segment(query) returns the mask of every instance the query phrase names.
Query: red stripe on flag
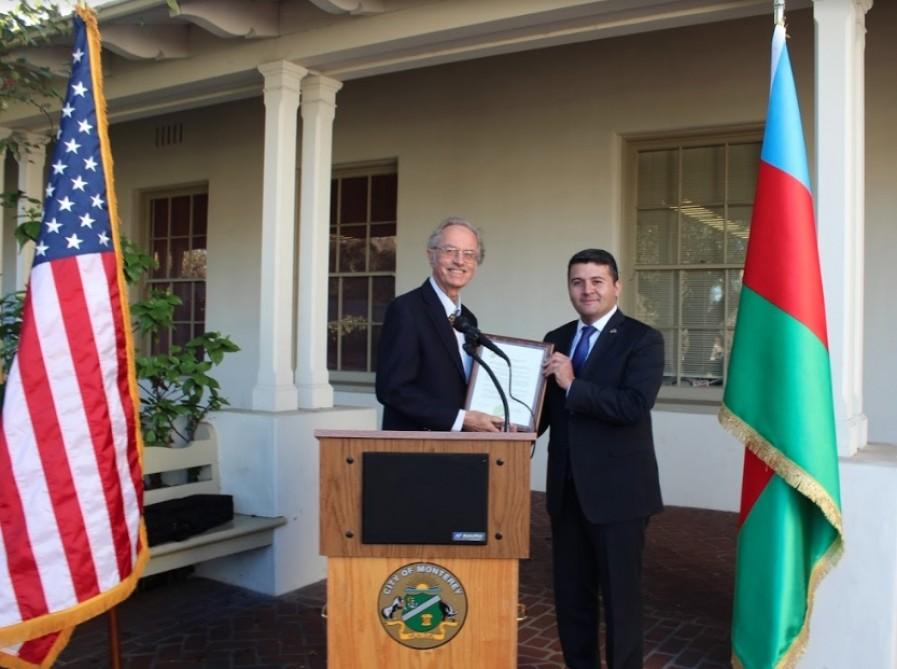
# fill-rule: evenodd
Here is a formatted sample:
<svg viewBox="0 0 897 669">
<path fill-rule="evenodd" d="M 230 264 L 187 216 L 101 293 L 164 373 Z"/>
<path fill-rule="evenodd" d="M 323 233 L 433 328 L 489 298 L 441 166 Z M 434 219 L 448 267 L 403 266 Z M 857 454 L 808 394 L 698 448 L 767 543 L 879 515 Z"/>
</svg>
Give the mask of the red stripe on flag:
<svg viewBox="0 0 897 669">
<path fill-rule="evenodd" d="M 745 449 L 741 504 L 738 526 L 741 527 L 759 497 L 774 474 L 773 470 L 769 467 L 750 450 Z"/>
<path fill-rule="evenodd" d="M 828 347 L 825 312 L 811 194 L 804 185 L 787 173 L 761 161 L 760 166 L 743 283 L 805 325 Z"/>
<path fill-rule="evenodd" d="M 0 531 L 2 531 L 8 569 L 22 618 L 25 619 L 47 613 L 48 607 L 42 584 L 38 574 L 36 561 L 27 528 L 21 497 L 14 485 L 15 481 L 5 432 L 0 428 L 0 479 L 3 483 L 2 503 L 0 503 Z"/>
<path fill-rule="evenodd" d="M 131 546 L 124 514 L 124 505 L 121 486 L 116 465 L 116 451 L 112 433 L 111 417 L 107 400 L 102 369 L 94 336 L 80 271 L 76 258 L 68 258 L 51 263 L 55 284 L 78 383 L 100 477 L 119 571 L 119 578 L 124 578 L 131 573 Z"/>
<path fill-rule="evenodd" d="M 19 658 L 37 666 L 40 666 L 51 652 L 60 633 L 52 633 L 47 635 L 26 641 L 19 649 L 17 654 Z"/>
<path fill-rule="evenodd" d="M 117 276 L 117 263 L 116 254 L 104 253 L 102 259 L 108 285 L 112 316 L 115 329 L 118 372 L 117 385 L 127 425 L 127 454 L 130 473 L 137 496 L 138 509 L 143 509 L 143 482 L 137 447 L 137 423 L 135 419 L 134 400 L 131 394 L 128 371 L 127 344 L 121 297 Z"/>
<path fill-rule="evenodd" d="M 18 360 L 24 395 L 26 399 L 40 458 L 53 506 L 59 532 L 65 551 L 65 557 L 71 574 L 73 587 L 80 602 L 100 592 L 84 519 L 80 507 L 51 391 L 32 309 L 27 304 L 24 311 Z"/>
</svg>

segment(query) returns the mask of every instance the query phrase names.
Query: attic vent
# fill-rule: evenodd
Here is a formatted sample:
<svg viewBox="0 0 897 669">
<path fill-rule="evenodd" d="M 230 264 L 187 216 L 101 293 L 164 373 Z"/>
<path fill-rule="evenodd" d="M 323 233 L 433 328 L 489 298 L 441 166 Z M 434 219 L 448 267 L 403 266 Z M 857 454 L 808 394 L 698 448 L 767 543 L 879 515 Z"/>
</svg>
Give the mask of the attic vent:
<svg viewBox="0 0 897 669">
<path fill-rule="evenodd" d="M 183 142 L 183 123 L 174 123 L 172 124 L 162 125 L 155 127 L 155 144 L 156 148 L 179 144 Z"/>
</svg>

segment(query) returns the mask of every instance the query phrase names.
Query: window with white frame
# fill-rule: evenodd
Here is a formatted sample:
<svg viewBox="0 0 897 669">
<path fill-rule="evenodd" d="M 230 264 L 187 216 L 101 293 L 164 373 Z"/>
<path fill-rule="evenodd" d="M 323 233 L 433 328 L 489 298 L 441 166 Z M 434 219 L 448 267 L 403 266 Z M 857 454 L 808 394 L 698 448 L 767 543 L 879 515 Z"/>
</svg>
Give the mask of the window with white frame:
<svg viewBox="0 0 897 669">
<path fill-rule="evenodd" d="M 182 345 L 205 332 L 206 275 L 207 261 L 206 239 L 207 234 L 208 194 L 205 186 L 154 193 L 147 195 L 151 253 L 158 266 L 150 272 L 146 287 L 150 290 L 166 290 L 180 298 L 181 304 L 175 308 L 172 326 L 152 341 L 150 350 L 154 354 L 167 352 L 171 345 Z"/>
<path fill-rule="evenodd" d="M 682 388 L 710 388 L 723 385 L 734 328 L 753 205 L 754 192 L 760 152 L 760 136 L 754 133 L 747 135 L 686 138 L 633 143 L 631 156 L 635 169 L 634 205 L 633 282 L 627 292 L 635 296 L 635 316 L 660 330 L 665 340 L 664 385 Z"/>
<path fill-rule="evenodd" d="M 375 371 L 377 352 L 386 307 L 395 295 L 397 203 L 397 173 L 395 163 L 334 171 L 331 185 L 330 260 L 328 319 L 328 369 L 337 372 L 347 372 L 342 377 L 351 381 L 352 373 L 362 373 L 366 376 Z"/>
</svg>

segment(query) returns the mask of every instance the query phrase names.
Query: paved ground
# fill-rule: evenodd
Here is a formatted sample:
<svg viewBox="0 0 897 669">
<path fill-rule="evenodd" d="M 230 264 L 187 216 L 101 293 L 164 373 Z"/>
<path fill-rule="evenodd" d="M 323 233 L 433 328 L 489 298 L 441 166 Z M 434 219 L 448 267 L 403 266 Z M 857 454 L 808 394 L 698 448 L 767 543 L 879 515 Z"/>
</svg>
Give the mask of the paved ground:
<svg viewBox="0 0 897 669">
<path fill-rule="evenodd" d="M 143 580 L 141 589 L 119 608 L 124 665 L 128 669 L 169 669 L 192 668 L 215 669 L 322 669 L 327 666 L 324 623 L 320 616 L 325 590 L 323 582 L 274 598 L 180 573 Z M 729 666 L 729 632 L 736 526 L 736 514 L 670 507 L 649 525 L 645 561 L 646 669 L 716 669 Z M 563 667 L 555 625 L 551 586 L 549 533 L 543 495 L 534 492 L 531 560 L 521 562 L 521 600 L 527 607 L 528 617 L 520 626 L 519 663 L 520 669 L 555 669 Z M 109 667 L 105 615 L 80 627 L 55 666 L 70 669 Z"/>
</svg>

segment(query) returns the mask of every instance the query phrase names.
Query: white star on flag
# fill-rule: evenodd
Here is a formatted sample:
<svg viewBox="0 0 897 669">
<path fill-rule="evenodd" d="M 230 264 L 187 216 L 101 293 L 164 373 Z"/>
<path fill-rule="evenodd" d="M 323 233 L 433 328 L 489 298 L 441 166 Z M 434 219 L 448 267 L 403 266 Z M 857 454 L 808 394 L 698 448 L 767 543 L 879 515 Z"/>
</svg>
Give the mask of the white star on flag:
<svg viewBox="0 0 897 669">
<path fill-rule="evenodd" d="M 89 213 L 85 213 L 83 216 L 79 217 L 81 222 L 81 227 L 86 227 L 90 228 L 95 221 L 90 215 Z"/>
<path fill-rule="evenodd" d="M 64 143 L 66 149 L 66 153 L 76 153 L 81 146 L 82 145 L 78 144 L 74 138 Z"/>
<path fill-rule="evenodd" d="M 63 225 L 57 221 L 55 217 L 50 220 L 46 222 L 49 231 L 55 233 L 59 234 L 59 228 Z"/>
<path fill-rule="evenodd" d="M 79 63 L 84 54 L 84 52 L 79 48 L 73 52 L 72 56 L 75 63 Z"/>
<path fill-rule="evenodd" d="M 92 171 L 96 172 L 97 163 L 92 156 L 84 159 L 84 166 L 86 170 Z"/>
<path fill-rule="evenodd" d="M 102 232 L 98 234 L 99 243 L 104 246 L 108 246 L 110 240 L 108 236 L 107 236 L 105 232 Z"/>
<path fill-rule="evenodd" d="M 102 208 L 104 204 L 104 201 L 99 193 L 91 197 L 92 202 L 92 206 L 98 208 Z"/>
<path fill-rule="evenodd" d="M 76 176 L 78 177 L 71 179 L 73 189 L 77 190 L 84 191 L 84 188 L 88 183 L 82 179 L 80 175 Z"/>
<path fill-rule="evenodd" d="M 84 97 L 87 89 L 81 82 L 79 82 L 72 86 L 72 90 L 75 95 L 82 97 Z"/>
<path fill-rule="evenodd" d="M 78 249 L 83 241 L 75 234 L 73 234 L 69 237 L 65 238 L 68 243 L 67 248 L 74 248 Z"/>
<path fill-rule="evenodd" d="M 83 133 L 90 134 L 90 130 L 94 127 L 86 119 L 78 122 L 79 128 L 79 132 Z"/>
<path fill-rule="evenodd" d="M 63 174 L 66 169 L 69 166 L 65 164 L 60 160 L 52 165 L 54 175 L 55 174 Z"/>
<path fill-rule="evenodd" d="M 57 200 L 60 205 L 60 210 L 65 211 L 72 211 L 72 207 L 75 203 L 69 199 L 67 195 L 63 199 Z"/>
<path fill-rule="evenodd" d="M 38 256 L 44 256 L 49 247 L 42 242 L 39 242 L 35 247 L 35 251 Z"/>
<path fill-rule="evenodd" d="M 45 192 L 46 197 L 48 197 L 52 196 L 55 191 L 55 186 L 51 183 L 47 185 Z"/>
<path fill-rule="evenodd" d="M 74 112 L 75 108 L 73 107 L 68 103 L 66 103 L 66 105 L 62 108 L 61 112 L 62 110 L 63 117 L 71 117 L 73 112 Z"/>
</svg>

